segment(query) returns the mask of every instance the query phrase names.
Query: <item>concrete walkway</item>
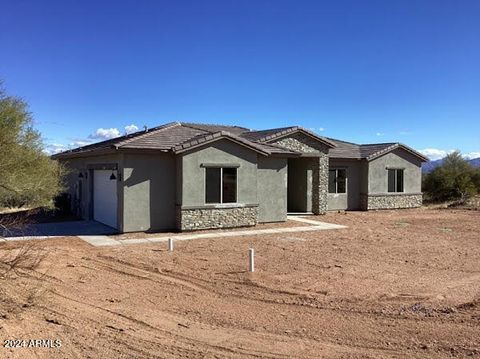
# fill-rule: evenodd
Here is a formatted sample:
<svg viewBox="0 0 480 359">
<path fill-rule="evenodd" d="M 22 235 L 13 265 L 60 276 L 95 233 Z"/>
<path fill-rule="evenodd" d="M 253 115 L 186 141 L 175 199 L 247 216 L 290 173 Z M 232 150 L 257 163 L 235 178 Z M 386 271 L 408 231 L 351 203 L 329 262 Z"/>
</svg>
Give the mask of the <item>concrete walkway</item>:
<svg viewBox="0 0 480 359">
<path fill-rule="evenodd" d="M 199 233 L 183 234 L 166 236 L 143 238 L 136 239 L 114 240 L 110 238 L 113 241 L 118 242 L 119 245 L 127 245 L 147 243 L 152 243 L 167 242 L 170 237 L 175 241 L 179 240 L 210 239 L 241 236 L 250 236 L 270 234 L 277 234 L 301 232 L 309 232 L 325 230 L 348 228 L 346 226 L 328 223 L 312 220 L 308 220 L 294 216 L 287 218 L 291 220 L 313 224 L 312 226 L 305 226 L 291 227 L 277 228 L 253 230 L 243 230 L 223 232 Z M 111 243 L 106 244 L 107 245 L 115 245 Z"/>
<path fill-rule="evenodd" d="M 87 242 L 95 246 L 117 245 L 118 243 L 106 235 L 118 233 L 115 229 L 94 221 L 85 221 L 74 221 L 39 223 L 31 224 L 19 229 L 15 229 L 3 234 L 7 236 L 0 238 L 0 242 L 38 240 L 44 240 L 62 237 L 78 237 Z"/>
<path fill-rule="evenodd" d="M 320 226 L 326 229 L 330 229 L 345 228 L 345 226 L 342 226 L 319 221 L 301 217 L 297 215 L 288 215 L 287 218 L 289 220 L 297 221 L 299 222 L 311 224 L 316 226 Z"/>
<path fill-rule="evenodd" d="M 346 226 L 327 223 L 309 219 L 302 218 L 297 216 L 288 216 L 288 220 L 296 221 L 311 224 L 308 226 L 302 226 L 252 230 L 222 231 L 206 233 L 194 233 L 155 237 L 132 239 L 117 240 L 105 235 L 100 235 L 100 233 L 93 235 L 73 235 L 96 247 L 127 245 L 149 243 L 167 242 L 169 238 L 176 240 L 210 239 L 230 237 L 243 236 L 250 236 L 270 234 L 277 234 L 301 232 L 309 232 L 325 230 L 338 229 L 346 228 Z M 33 240 L 54 238 L 59 236 L 25 236 L 21 237 L 8 237 L 3 240 L 7 241 L 22 240 Z"/>
<path fill-rule="evenodd" d="M 11 230 L 5 234 L 0 232 L 0 236 L 5 236 L 3 240 L 10 241 L 18 240 L 47 239 L 68 236 L 85 236 L 108 235 L 118 233 L 115 229 L 95 221 L 79 220 L 77 221 L 51 222 L 45 223 L 38 223 L 30 224 L 24 227 Z"/>
<path fill-rule="evenodd" d="M 119 241 L 115 240 L 112 238 L 108 236 L 104 235 L 95 235 L 93 236 L 79 236 L 77 237 L 81 239 L 95 247 L 106 246 L 113 246 L 120 245 Z"/>
</svg>

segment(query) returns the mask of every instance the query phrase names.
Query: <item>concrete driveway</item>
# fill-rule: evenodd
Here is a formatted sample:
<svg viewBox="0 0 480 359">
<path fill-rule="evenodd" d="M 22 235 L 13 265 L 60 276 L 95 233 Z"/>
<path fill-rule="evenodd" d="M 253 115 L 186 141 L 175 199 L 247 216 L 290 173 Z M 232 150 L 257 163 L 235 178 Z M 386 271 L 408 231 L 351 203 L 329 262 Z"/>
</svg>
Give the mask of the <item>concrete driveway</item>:
<svg viewBox="0 0 480 359">
<path fill-rule="evenodd" d="M 114 229 L 98 222 L 92 221 L 66 221 L 64 222 L 57 222 L 30 224 L 23 228 L 13 230 L 3 234 L 6 239 L 22 237 L 25 239 L 42 238 L 65 236 L 90 236 L 114 234 L 118 232 Z"/>
</svg>

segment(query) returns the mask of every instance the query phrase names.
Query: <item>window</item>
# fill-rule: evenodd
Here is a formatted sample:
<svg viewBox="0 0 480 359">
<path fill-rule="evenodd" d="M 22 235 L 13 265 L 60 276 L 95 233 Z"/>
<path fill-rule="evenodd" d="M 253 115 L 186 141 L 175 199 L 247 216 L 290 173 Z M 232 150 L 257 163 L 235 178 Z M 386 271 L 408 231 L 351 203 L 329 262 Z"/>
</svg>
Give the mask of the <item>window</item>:
<svg viewBox="0 0 480 359">
<path fill-rule="evenodd" d="M 206 203 L 235 203 L 237 200 L 237 168 L 230 168 L 208 167 L 206 170 Z"/>
<path fill-rule="evenodd" d="M 330 169 L 329 172 L 329 193 L 346 193 L 346 169 Z"/>
<path fill-rule="evenodd" d="M 404 192 L 404 170 L 402 169 L 388 169 L 388 192 Z"/>
</svg>

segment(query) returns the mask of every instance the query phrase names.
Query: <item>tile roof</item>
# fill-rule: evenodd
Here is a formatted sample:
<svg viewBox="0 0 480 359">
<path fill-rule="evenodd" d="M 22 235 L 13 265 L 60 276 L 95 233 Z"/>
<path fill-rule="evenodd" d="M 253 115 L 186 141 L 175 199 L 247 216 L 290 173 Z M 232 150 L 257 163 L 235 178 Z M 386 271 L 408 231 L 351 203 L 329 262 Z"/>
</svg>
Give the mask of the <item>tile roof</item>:
<svg viewBox="0 0 480 359">
<path fill-rule="evenodd" d="M 203 136 L 210 133 L 204 130 L 184 126 L 178 122 L 173 125 L 159 130 L 150 130 L 142 135 L 133 138 L 126 141 L 123 141 L 117 144 L 118 148 L 151 149 L 169 151 L 175 146 L 198 136 Z"/>
<path fill-rule="evenodd" d="M 197 147 L 216 140 L 222 138 L 227 138 L 259 152 L 265 155 L 269 155 L 271 151 L 269 151 L 255 142 L 249 141 L 243 138 L 226 131 L 218 131 L 218 132 L 202 134 L 192 138 L 184 142 L 179 144 L 172 147 L 173 153 L 180 153 L 186 150 Z"/>
<path fill-rule="evenodd" d="M 298 156 L 302 154 L 269 142 L 296 132 L 300 132 L 317 140 L 330 147 L 329 154 L 330 158 L 361 159 L 373 159 L 396 148 L 400 147 L 425 160 L 424 156 L 407 146 L 397 143 L 386 143 L 361 145 L 344 141 L 319 136 L 299 126 L 295 126 L 257 131 L 252 131 L 244 127 L 210 124 L 202 124 L 182 122 L 172 122 L 160 126 L 70 150 L 52 156 L 52 158 L 67 158 L 74 155 L 88 154 L 94 152 L 115 149 L 138 149 L 159 150 L 165 152 L 181 153 L 185 151 L 222 138 L 227 138 L 242 145 L 250 148 L 265 155 L 277 154 Z"/>
<path fill-rule="evenodd" d="M 215 133 L 215 132 L 226 131 L 231 133 L 235 135 L 238 135 L 242 133 L 250 131 L 250 129 L 238 126 L 219 125 L 215 124 L 207 124 L 195 123 L 181 122 L 182 127 L 183 126 L 201 130 L 208 132 Z"/>
<path fill-rule="evenodd" d="M 299 155 L 299 153 L 277 146 L 252 141 L 240 135 L 250 132 L 249 129 L 237 126 L 215 125 L 211 124 L 202 124 L 179 122 L 172 122 L 161 126 L 119 137 L 70 150 L 57 154 L 53 155 L 52 158 L 66 158 L 73 155 L 89 154 L 90 152 L 114 149 L 141 149 L 158 150 L 166 152 L 171 151 L 175 153 L 180 152 L 187 148 L 193 148 L 205 142 L 206 143 L 219 138 L 227 138 L 243 145 L 251 148 L 265 155 L 274 154 Z"/>
<path fill-rule="evenodd" d="M 372 160 L 397 148 L 401 148 L 421 159 L 423 161 L 429 161 L 426 157 L 420 153 L 405 145 L 400 143 L 387 143 L 365 144 L 357 144 L 336 139 L 330 138 L 328 139 L 335 143 L 336 147 L 329 150 L 329 158 L 350 159 L 361 159 Z"/>
<path fill-rule="evenodd" d="M 252 141 L 261 142 L 268 142 L 278 138 L 280 138 L 296 132 L 301 132 L 323 143 L 329 147 L 332 148 L 336 146 L 333 142 L 328 139 L 324 137 L 319 136 L 316 134 L 299 126 L 293 126 L 289 127 L 280 128 L 257 131 L 253 131 L 247 132 L 242 134 L 242 136 Z"/>
</svg>

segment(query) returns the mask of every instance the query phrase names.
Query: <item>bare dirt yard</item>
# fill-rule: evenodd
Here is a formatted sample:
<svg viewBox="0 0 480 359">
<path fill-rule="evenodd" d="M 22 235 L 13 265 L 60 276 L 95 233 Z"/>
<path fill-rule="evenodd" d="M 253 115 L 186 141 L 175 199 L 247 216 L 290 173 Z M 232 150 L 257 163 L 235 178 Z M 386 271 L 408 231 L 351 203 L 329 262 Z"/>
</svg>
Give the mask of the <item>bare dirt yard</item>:
<svg viewBox="0 0 480 359">
<path fill-rule="evenodd" d="M 167 252 L 164 243 L 95 248 L 76 238 L 60 238 L 36 242 L 36 249 L 45 251 L 46 257 L 35 272 L 18 271 L 1 280 L 0 339 L 7 339 L 60 339 L 61 348 L 0 348 L 0 358 L 338 358 L 425 358 L 480 357 L 480 212 L 444 209 L 419 209 L 394 211 L 334 213 L 315 218 L 322 221 L 347 225 L 346 229 L 311 232 L 196 240 L 177 242 L 173 253 Z M 257 272 L 247 273 L 247 250 L 251 246 L 255 247 Z M 2 244 L 0 251 L 4 253 L 24 243 Z"/>
</svg>

